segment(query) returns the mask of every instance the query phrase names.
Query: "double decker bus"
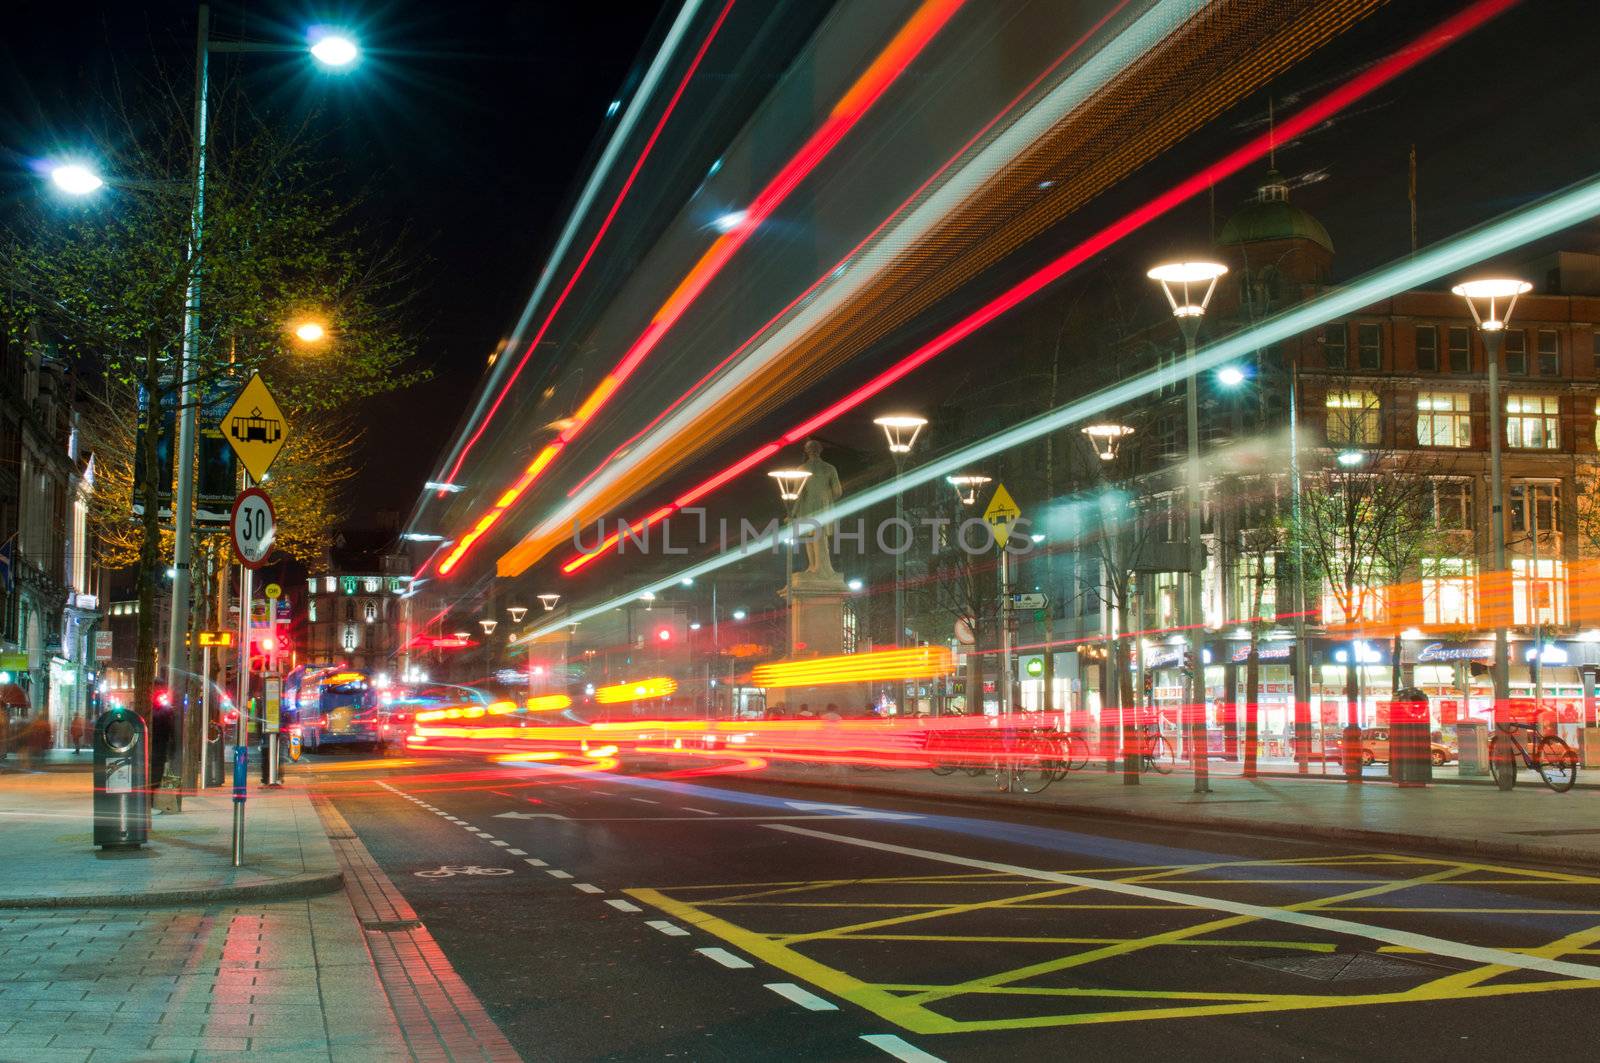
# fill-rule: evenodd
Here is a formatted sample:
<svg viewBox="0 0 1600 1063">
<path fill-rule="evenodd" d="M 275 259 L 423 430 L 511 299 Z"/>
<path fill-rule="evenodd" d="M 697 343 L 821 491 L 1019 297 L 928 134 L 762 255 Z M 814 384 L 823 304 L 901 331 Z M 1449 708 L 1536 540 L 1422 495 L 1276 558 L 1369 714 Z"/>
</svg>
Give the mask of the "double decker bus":
<svg viewBox="0 0 1600 1063">
<path fill-rule="evenodd" d="M 298 728 L 305 750 L 314 751 L 324 746 L 363 745 L 382 750 L 387 740 L 379 698 L 368 676 L 363 672 L 332 666 L 312 666 L 298 667 L 284 678 L 283 703 L 289 727 Z"/>
</svg>

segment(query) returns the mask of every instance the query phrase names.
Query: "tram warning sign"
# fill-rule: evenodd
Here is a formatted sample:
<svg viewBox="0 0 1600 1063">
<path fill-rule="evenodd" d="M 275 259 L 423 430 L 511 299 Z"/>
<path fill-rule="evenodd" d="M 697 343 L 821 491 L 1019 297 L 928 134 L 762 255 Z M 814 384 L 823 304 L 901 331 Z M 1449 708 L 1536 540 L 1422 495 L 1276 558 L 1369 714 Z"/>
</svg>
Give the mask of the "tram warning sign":
<svg viewBox="0 0 1600 1063">
<path fill-rule="evenodd" d="M 241 563 L 249 569 L 258 568 L 266 559 L 276 538 L 275 513 L 267 495 L 258 488 L 249 488 L 239 494 L 233 507 L 230 525 L 233 547 Z"/>
<path fill-rule="evenodd" d="M 991 528 L 996 544 L 1002 548 L 1006 546 L 1013 526 L 1021 514 L 1020 509 L 1012 498 L 1003 484 L 999 483 L 984 513 L 984 520 Z"/>
<path fill-rule="evenodd" d="M 223 416 L 219 428 L 249 474 L 256 481 L 262 480 L 284 445 L 288 433 L 284 414 L 260 375 L 255 373 Z"/>
</svg>

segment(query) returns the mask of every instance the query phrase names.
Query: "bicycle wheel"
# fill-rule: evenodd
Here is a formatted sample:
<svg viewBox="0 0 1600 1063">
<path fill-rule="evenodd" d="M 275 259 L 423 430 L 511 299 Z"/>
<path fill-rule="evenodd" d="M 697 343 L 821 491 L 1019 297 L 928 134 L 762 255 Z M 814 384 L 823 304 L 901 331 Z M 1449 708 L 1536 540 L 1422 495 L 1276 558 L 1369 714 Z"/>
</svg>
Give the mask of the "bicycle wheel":
<svg viewBox="0 0 1600 1063">
<path fill-rule="evenodd" d="M 1576 754 L 1565 741 L 1558 737 L 1550 736 L 1539 742 L 1534 754 L 1538 771 L 1544 781 L 1553 791 L 1563 793 L 1568 791 L 1575 785 L 1578 763 Z"/>
<path fill-rule="evenodd" d="M 1176 753 L 1175 749 L 1165 736 L 1158 736 L 1154 736 L 1147 750 L 1145 758 L 1150 767 L 1160 774 L 1166 775 L 1171 773 L 1176 764 Z"/>
<path fill-rule="evenodd" d="M 956 764 L 940 763 L 933 766 L 929 769 L 932 773 L 938 776 L 947 776 L 953 774 L 956 770 Z"/>
<path fill-rule="evenodd" d="M 1517 751 L 1513 739 L 1503 733 L 1495 733 L 1490 739 L 1488 746 L 1488 757 L 1491 774 L 1498 788 L 1503 791 L 1510 791 L 1516 785 L 1517 761 Z"/>
<path fill-rule="evenodd" d="M 1047 788 L 1056 779 L 1056 774 L 1048 765 L 1038 762 L 1019 760 L 1013 767 L 1011 774 L 1014 787 L 1028 794 L 1036 794 Z"/>
<path fill-rule="evenodd" d="M 1090 757 L 1090 750 L 1088 744 L 1080 735 L 1070 735 L 1065 742 L 1065 763 L 1068 770 L 1081 770 L 1087 767 Z"/>
</svg>

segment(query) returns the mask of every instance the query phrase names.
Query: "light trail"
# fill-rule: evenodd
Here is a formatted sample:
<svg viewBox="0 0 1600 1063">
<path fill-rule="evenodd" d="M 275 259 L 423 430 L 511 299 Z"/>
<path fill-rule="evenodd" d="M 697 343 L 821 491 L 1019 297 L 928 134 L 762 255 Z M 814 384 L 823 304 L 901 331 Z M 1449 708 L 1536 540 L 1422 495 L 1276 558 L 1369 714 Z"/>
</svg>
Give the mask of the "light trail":
<svg viewBox="0 0 1600 1063">
<path fill-rule="evenodd" d="M 494 526 L 563 450 L 590 422 L 751 236 L 852 130 L 963 5 L 966 0 L 924 0 L 919 8 L 838 101 L 823 123 L 752 200 L 726 232 L 717 238 L 656 312 L 648 326 L 613 369 L 598 384 L 554 441 L 544 446 L 523 474 L 454 546 L 438 565 L 439 575 L 448 575 L 481 536 Z"/>
<path fill-rule="evenodd" d="M 1599 174 L 1571 188 L 1413 256 L 1200 349 L 1195 356 L 1194 373 L 1199 374 L 1400 293 L 1600 215 L 1600 178 Z M 1069 404 L 922 465 L 840 503 L 813 518 L 824 525 L 891 500 L 896 491 L 935 481 L 1048 433 L 1059 431 L 1184 381 L 1188 375 L 1186 363 L 1176 363 Z M 687 567 L 673 574 L 534 630 L 523 641 L 535 639 L 627 604 L 642 593 L 666 591 L 681 579 L 702 577 L 776 545 L 782 533 L 773 533 Z"/>
<path fill-rule="evenodd" d="M 589 178 L 538 281 L 523 314 L 512 334 L 514 342 L 523 332 L 554 277 L 557 267 L 571 246 L 580 225 L 598 195 L 602 183 L 641 116 L 669 62 L 701 8 L 703 0 L 686 0 Z M 510 376 L 470 437 L 460 445 L 448 473 L 435 478 L 435 482 L 453 483 L 472 447 L 476 444 L 540 342 L 555 315 L 578 280 L 606 232 L 709 47 L 718 34 L 735 0 L 728 0 L 681 79 L 604 220 L 573 273 Z M 478 418 L 491 385 L 480 399 L 472 417 Z M 435 497 L 442 497 L 446 492 L 441 489 Z"/>
<path fill-rule="evenodd" d="M 1514 0 L 1481 0 L 1256 138 L 1087 238 L 1040 270 L 970 314 L 884 372 L 764 446 L 757 454 L 769 454 L 807 438 L 812 433 L 863 403 L 1052 284 L 1120 240 L 1264 156 L 1278 143 L 1306 133 L 1515 4 Z M 757 462 L 752 454 L 630 527 L 635 535 L 689 504 Z M 615 546 L 622 536 L 618 532 L 595 548 L 563 563 L 560 570 L 568 576 Z"/>
</svg>

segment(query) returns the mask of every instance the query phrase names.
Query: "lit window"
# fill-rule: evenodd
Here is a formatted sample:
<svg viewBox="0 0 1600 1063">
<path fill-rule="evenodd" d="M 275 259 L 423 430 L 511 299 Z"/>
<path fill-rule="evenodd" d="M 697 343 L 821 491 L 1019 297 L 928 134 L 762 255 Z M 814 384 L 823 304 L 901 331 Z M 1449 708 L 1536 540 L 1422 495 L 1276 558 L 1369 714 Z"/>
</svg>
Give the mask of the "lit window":
<svg viewBox="0 0 1600 1063">
<path fill-rule="evenodd" d="M 1560 376 L 1560 356 L 1559 335 L 1555 329 L 1540 329 L 1537 334 L 1536 367 L 1538 374 L 1544 376 Z"/>
<path fill-rule="evenodd" d="M 1383 589 L 1354 582 L 1347 584 L 1328 579 L 1324 582 L 1321 608 L 1324 622 L 1343 623 L 1353 623 L 1359 621 L 1382 621 L 1384 612 Z M 1355 566 L 1356 571 L 1371 573 L 1378 571 L 1378 566 L 1371 558 L 1367 563 Z M 1344 568 L 1341 564 L 1335 566 L 1336 570 Z"/>
<path fill-rule="evenodd" d="M 1241 603 L 1243 612 L 1253 618 L 1270 620 L 1276 616 L 1276 554 L 1269 552 L 1248 552 L 1241 556 L 1236 568 L 1238 578 L 1237 601 Z M 1260 606 L 1257 610 L 1257 597 L 1260 593 Z"/>
<path fill-rule="evenodd" d="M 1416 365 L 1419 371 L 1437 371 L 1439 367 L 1438 356 L 1438 331 L 1435 325 L 1421 325 L 1416 327 L 1415 334 Z"/>
<path fill-rule="evenodd" d="M 318 591 L 318 579 L 313 577 L 307 580 L 308 586 L 308 593 L 311 595 L 315 595 Z"/>
<path fill-rule="evenodd" d="M 1451 373 L 1471 373 L 1471 333 L 1466 327 L 1451 327 L 1448 331 L 1448 347 L 1449 369 Z"/>
<path fill-rule="evenodd" d="M 1473 525 L 1472 502 L 1472 481 L 1461 479 L 1436 479 L 1431 484 L 1431 497 L 1433 526 L 1442 531 L 1470 529 Z"/>
<path fill-rule="evenodd" d="M 345 651 L 353 651 L 357 648 L 358 642 L 358 637 L 357 628 L 353 625 L 346 625 L 343 630 L 342 639 L 342 646 Z"/>
<path fill-rule="evenodd" d="M 1509 493 L 1510 523 L 1512 533 L 1526 540 L 1532 531 L 1539 532 L 1541 549 L 1547 549 L 1553 555 L 1559 551 L 1550 548 L 1552 537 L 1561 532 L 1561 511 L 1560 484 L 1555 482 L 1524 482 L 1513 482 Z M 1522 547 L 1531 553 L 1531 543 L 1524 542 Z"/>
<path fill-rule="evenodd" d="M 1431 625 L 1469 626 L 1475 622 L 1473 585 L 1476 565 L 1470 560 L 1458 558 L 1423 558 L 1421 564 L 1424 613 L 1424 623 Z"/>
<path fill-rule="evenodd" d="M 324 578 L 324 590 L 328 593 L 334 593 L 337 589 L 338 585 L 337 578 L 332 576 L 328 576 Z"/>
<path fill-rule="evenodd" d="M 1376 445 L 1380 442 L 1379 399 L 1375 393 L 1368 391 L 1340 391 L 1329 393 L 1326 398 L 1328 443 L 1337 445 L 1352 444 Z"/>
<path fill-rule="evenodd" d="M 373 623 L 377 618 L 377 610 L 376 603 L 368 599 L 364 604 L 364 615 L 366 623 Z"/>
<path fill-rule="evenodd" d="M 363 588 L 366 593 L 377 593 L 381 587 L 381 577 L 365 577 L 363 580 Z"/>
<path fill-rule="evenodd" d="M 1382 330 L 1380 325 L 1371 323 L 1357 325 L 1357 341 L 1358 367 L 1365 370 L 1376 370 L 1381 368 L 1382 360 Z"/>
<path fill-rule="evenodd" d="M 317 620 L 317 604 L 315 599 L 308 599 L 308 621 L 315 623 Z"/>
<path fill-rule="evenodd" d="M 1512 561 L 1513 585 L 1513 624 L 1521 626 L 1537 623 L 1543 625 L 1560 625 L 1566 623 L 1565 565 L 1561 560 L 1553 558 L 1541 558 L 1536 562 L 1531 558 L 1519 558 Z"/>
<path fill-rule="evenodd" d="M 1325 362 L 1326 367 L 1332 369 L 1348 369 L 1348 339 L 1347 326 L 1341 322 L 1324 326 L 1323 339 Z"/>
<path fill-rule="evenodd" d="M 1470 446 L 1472 438 L 1469 395 L 1465 393 L 1445 392 L 1421 392 L 1418 396 L 1417 441 L 1419 446 L 1464 448 Z"/>
<path fill-rule="evenodd" d="M 1520 329 L 1509 329 L 1504 332 L 1504 364 L 1506 373 L 1516 375 L 1526 375 L 1528 371 L 1526 332 Z"/>
<path fill-rule="evenodd" d="M 1509 395 L 1506 401 L 1507 417 L 1506 440 L 1509 447 L 1529 449 L 1560 449 L 1559 420 L 1559 399 L 1554 396 L 1526 395 Z"/>
</svg>

